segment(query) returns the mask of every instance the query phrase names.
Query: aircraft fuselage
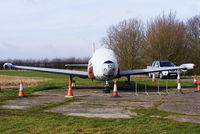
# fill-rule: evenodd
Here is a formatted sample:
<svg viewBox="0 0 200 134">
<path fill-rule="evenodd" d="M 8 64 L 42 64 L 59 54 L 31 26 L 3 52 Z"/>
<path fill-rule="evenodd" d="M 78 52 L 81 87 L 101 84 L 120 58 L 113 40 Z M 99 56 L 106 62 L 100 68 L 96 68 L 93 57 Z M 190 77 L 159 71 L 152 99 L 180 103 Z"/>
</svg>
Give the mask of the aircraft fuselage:
<svg viewBox="0 0 200 134">
<path fill-rule="evenodd" d="M 112 50 L 103 48 L 96 51 L 95 52 L 90 60 L 89 59 L 88 66 L 88 77 L 92 79 L 101 80 L 99 81 L 111 80 L 115 78 L 117 76 L 118 72 L 118 66 L 117 59 L 115 54 Z"/>
</svg>

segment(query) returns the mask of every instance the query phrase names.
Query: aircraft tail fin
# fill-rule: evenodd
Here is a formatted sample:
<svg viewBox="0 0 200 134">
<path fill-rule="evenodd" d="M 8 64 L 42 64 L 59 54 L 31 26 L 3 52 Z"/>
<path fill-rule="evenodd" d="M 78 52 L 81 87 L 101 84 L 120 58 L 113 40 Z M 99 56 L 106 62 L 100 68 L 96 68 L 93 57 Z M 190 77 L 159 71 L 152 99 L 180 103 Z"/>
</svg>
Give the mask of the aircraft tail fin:
<svg viewBox="0 0 200 134">
<path fill-rule="evenodd" d="M 92 54 L 94 54 L 95 50 L 95 43 L 93 43 L 92 48 Z"/>
</svg>

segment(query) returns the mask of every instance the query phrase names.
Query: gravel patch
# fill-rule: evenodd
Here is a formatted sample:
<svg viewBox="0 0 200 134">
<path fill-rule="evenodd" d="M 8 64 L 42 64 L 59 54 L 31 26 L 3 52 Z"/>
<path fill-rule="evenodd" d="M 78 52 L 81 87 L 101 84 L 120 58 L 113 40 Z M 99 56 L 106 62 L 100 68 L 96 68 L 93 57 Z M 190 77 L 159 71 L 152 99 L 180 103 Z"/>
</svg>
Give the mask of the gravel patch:
<svg viewBox="0 0 200 134">
<path fill-rule="evenodd" d="M 179 115 L 177 116 L 168 116 L 164 118 L 167 118 L 172 119 L 183 122 L 187 122 L 200 123 L 200 116 L 191 116 L 183 115 Z"/>
<path fill-rule="evenodd" d="M 60 102 L 66 99 L 64 98 L 66 97 L 54 96 L 41 96 L 37 97 L 27 97 L 15 100 L 10 100 L 5 102 L 4 105 L 0 106 L 0 108 L 9 109 L 21 109 L 21 110 L 30 108 L 34 106 L 43 105 L 53 102 Z"/>
</svg>

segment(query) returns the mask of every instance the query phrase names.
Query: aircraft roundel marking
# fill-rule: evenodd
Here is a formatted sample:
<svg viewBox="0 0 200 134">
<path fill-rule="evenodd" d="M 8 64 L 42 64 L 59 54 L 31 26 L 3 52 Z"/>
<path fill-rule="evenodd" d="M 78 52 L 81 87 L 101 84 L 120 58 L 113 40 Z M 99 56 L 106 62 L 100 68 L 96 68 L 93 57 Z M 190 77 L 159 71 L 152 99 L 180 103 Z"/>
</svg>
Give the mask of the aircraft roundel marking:
<svg viewBox="0 0 200 134">
<path fill-rule="evenodd" d="M 93 66 L 91 64 L 88 68 L 88 76 L 90 79 L 94 79 L 95 77 L 93 71 Z"/>
</svg>

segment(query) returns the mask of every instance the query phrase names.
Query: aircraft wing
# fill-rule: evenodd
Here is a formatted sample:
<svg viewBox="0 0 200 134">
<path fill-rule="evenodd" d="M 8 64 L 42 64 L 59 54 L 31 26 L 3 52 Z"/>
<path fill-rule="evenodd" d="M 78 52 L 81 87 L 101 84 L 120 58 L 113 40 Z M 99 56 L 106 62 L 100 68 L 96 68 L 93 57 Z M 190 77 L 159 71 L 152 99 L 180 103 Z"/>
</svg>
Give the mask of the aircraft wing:
<svg viewBox="0 0 200 134">
<path fill-rule="evenodd" d="M 67 64 L 64 66 L 69 67 L 88 67 L 88 64 Z"/>
<path fill-rule="evenodd" d="M 190 70 L 194 68 L 195 66 L 194 64 L 190 63 L 186 64 L 183 64 L 179 66 L 171 67 L 154 68 L 148 69 L 143 69 L 129 70 L 120 71 L 119 75 L 122 76 L 132 75 L 137 74 L 143 74 L 153 72 L 167 71 L 170 70 L 180 70 L 178 69 L 182 70 L 180 69 Z"/>
<path fill-rule="evenodd" d="M 53 73 L 64 74 L 83 77 L 88 77 L 88 73 L 85 71 L 78 71 L 72 70 L 58 69 L 46 68 L 36 67 L 22 66 L 14 65 L 10 63 L 6 63 L 2 66 L 6 69 L 18 69 L 31 70 L 35 71 L 48 72 Z"/>
</svg>

